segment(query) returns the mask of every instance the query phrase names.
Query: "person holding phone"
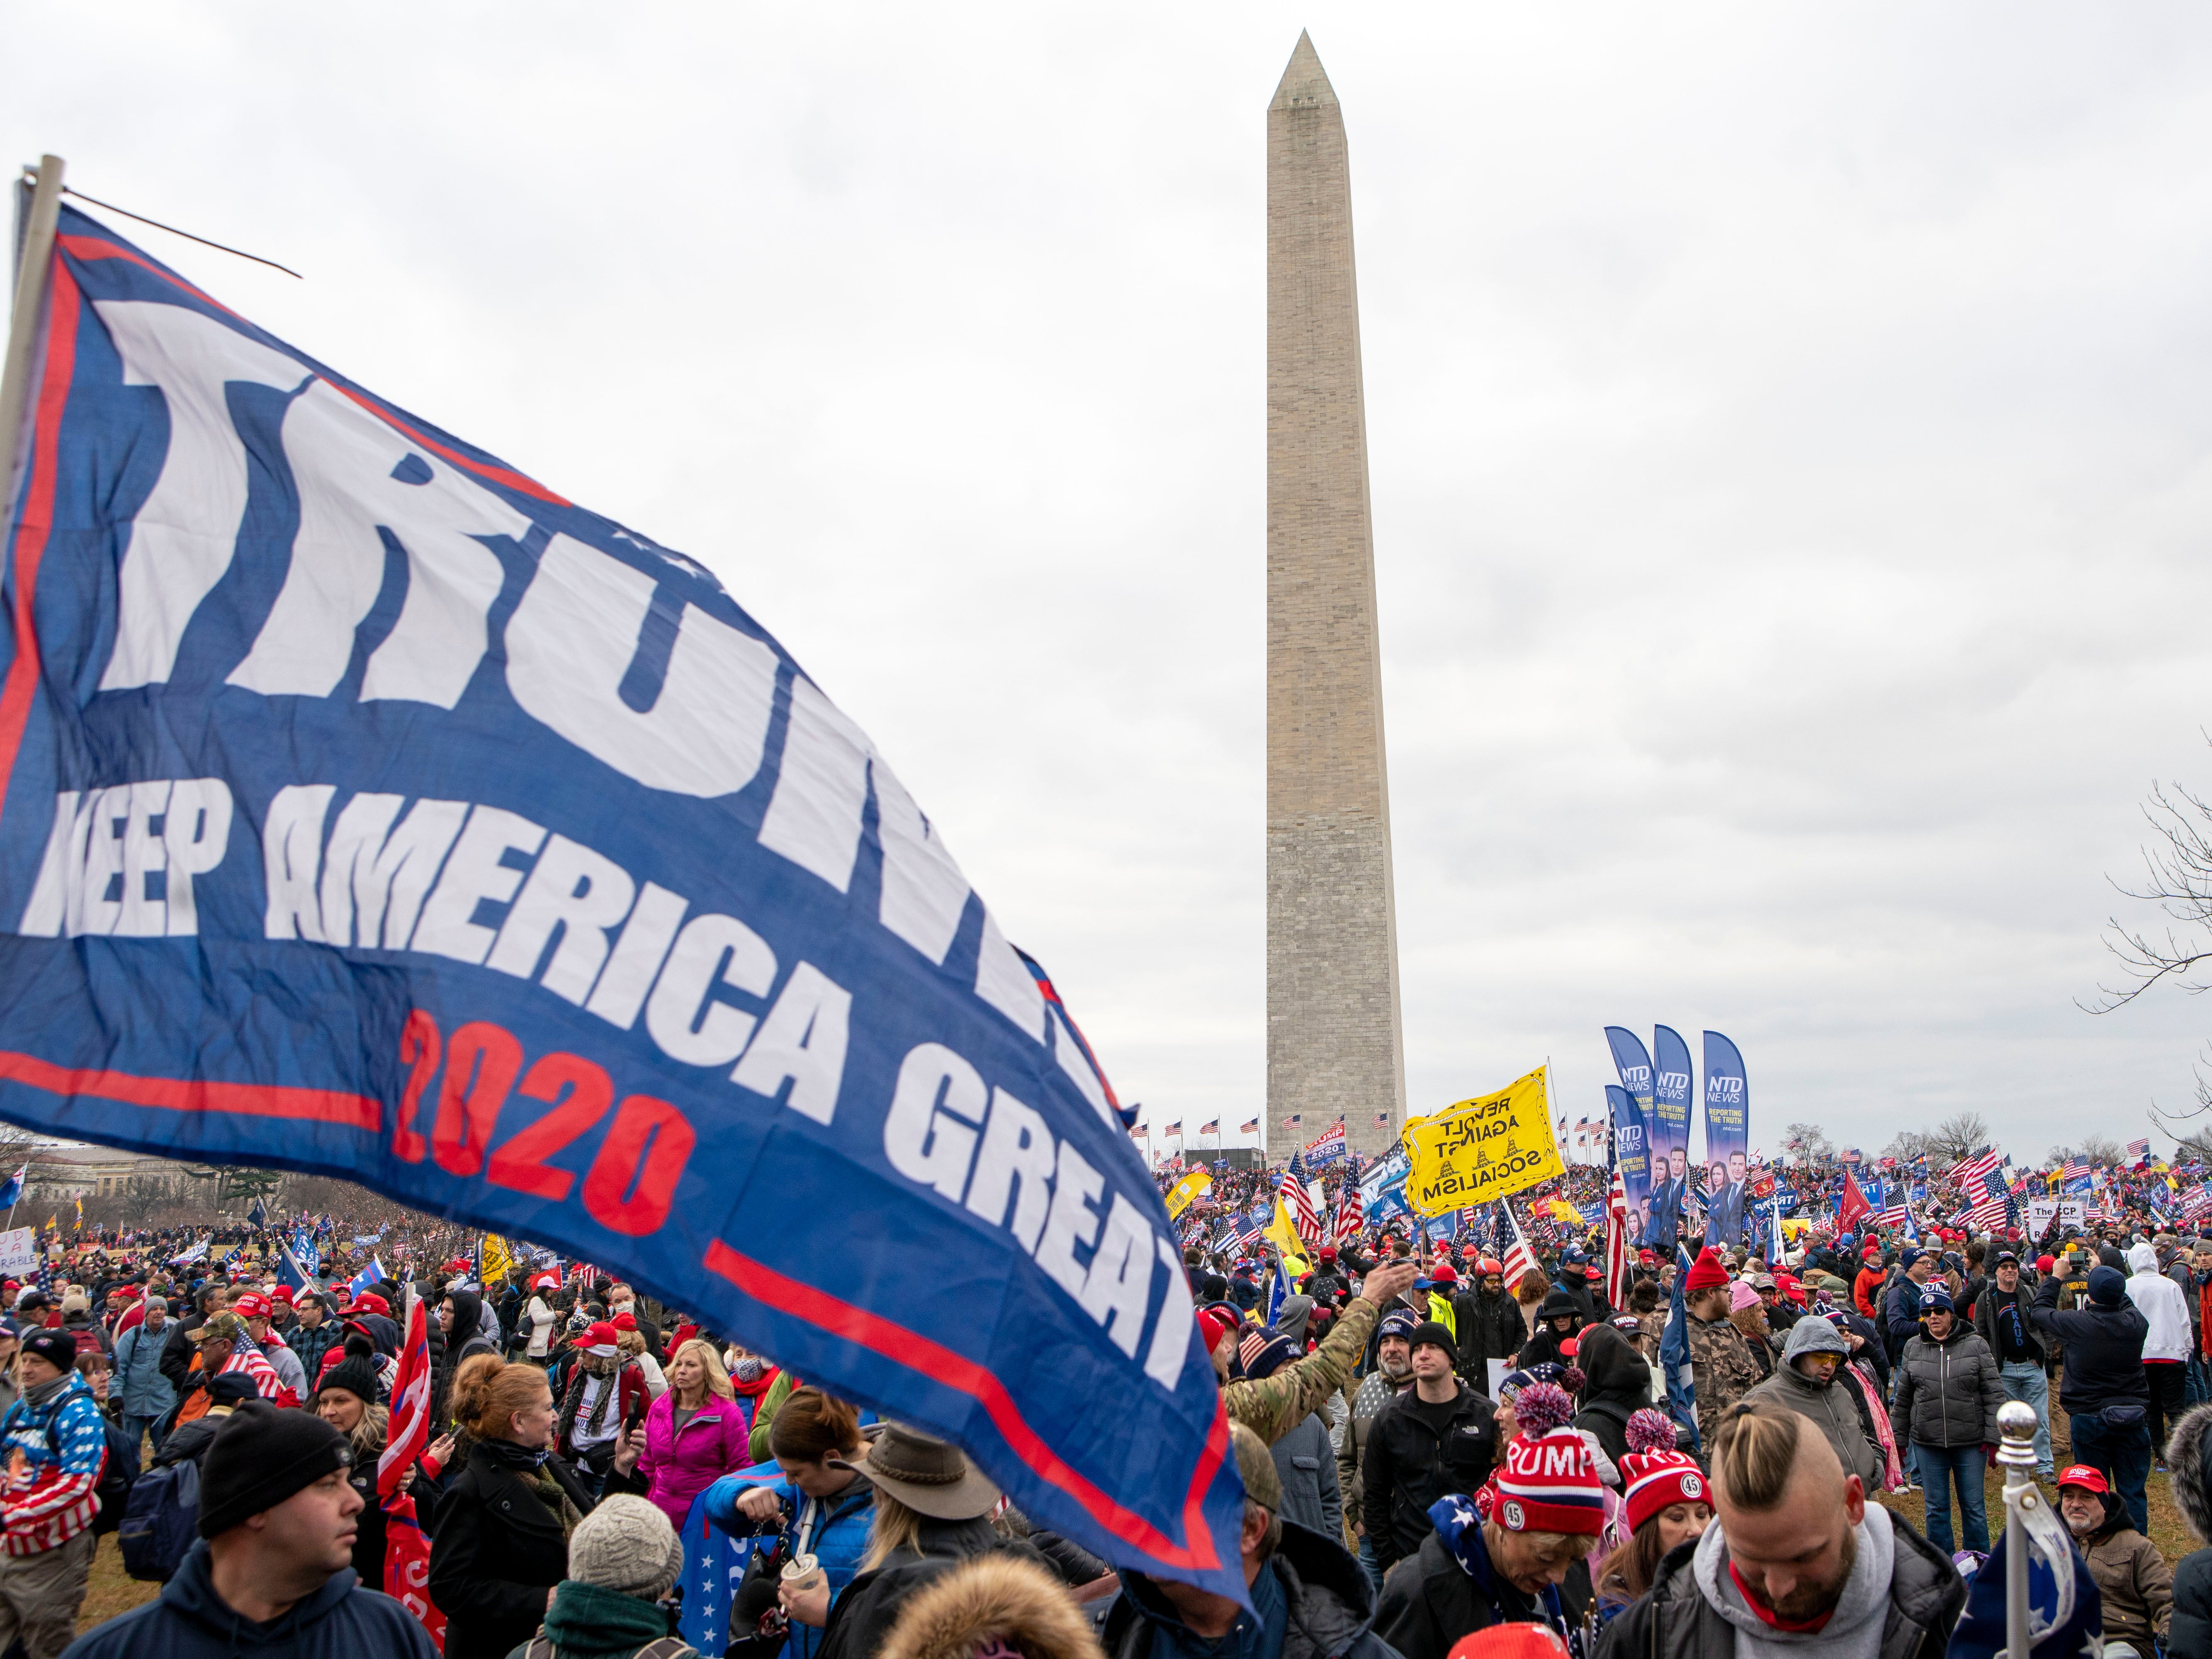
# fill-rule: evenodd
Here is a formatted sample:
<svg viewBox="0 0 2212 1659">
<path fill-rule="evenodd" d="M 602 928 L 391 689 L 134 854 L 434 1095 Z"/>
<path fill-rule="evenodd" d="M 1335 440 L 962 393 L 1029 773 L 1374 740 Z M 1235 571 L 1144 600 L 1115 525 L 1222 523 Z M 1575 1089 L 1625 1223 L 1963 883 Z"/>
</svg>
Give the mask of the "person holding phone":
<svg viewBox="0 0 2212 1659">
<path fill-rule="evenodd" d="M 644 1374 L 634 1361 L 625 1362 L 611 1323 L 599 1321 L 588 1327 L 576 1347 L 558 1413 L 556 1444 L 595 1499 L 605 1488 L 607 1476 L 622 1446 L 623 1431 L 641 1424 L 650 1400 Z"/>
</svg>

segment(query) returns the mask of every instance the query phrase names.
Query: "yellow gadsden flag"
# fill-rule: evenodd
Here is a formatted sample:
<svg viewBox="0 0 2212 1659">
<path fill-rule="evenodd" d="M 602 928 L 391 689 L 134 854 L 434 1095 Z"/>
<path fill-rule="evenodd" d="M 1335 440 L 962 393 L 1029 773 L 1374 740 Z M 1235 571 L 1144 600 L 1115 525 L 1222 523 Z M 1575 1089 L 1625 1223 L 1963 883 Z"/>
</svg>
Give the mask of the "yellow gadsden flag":
<svg viewBox="0 0 2212 1659">
<path fill-rule="evenodd" d="M 481 1255 L 482 1283 L 487 1290 L 504 1281 L 508 1273 L 519 1263 L 501 1236 L 488 1234 L 483 1237 Z"/>
<path fill-rule="evenodd" d="M 1284 1201 L 1279 1195 L 1275 1200 L 1273 1217 L 1261 1236 L 1279 1247 L 1286 1270 L 1294 1279 L 1311 1270 L 1306 1254 L 1307 1247 L 1297 1233 Z"/>
<path fill-rule="evenodd" d="M 1170 1218 L 1176 1218 L 1197 1199 L 1210 1190 L 1212 1183 L 1211 1175 L 1201 1168 L 1187 1173 L 1166 1194 L 1165 1204 Z"/>
<path fill-rule="evenodd" d="M 1546 1071 L 1540 1067 L 1496 1094 L 1462 1102 L 1435 1115 L 1407 1125 L 1402 1142 L 1412 1167 L 1404 1188 L 1408 1205 L 1425 1218 L 1462 1207 L 1491 1202 L 1565 1173 L 1565 1167 L 1549 1125 Z"/>
</svg>

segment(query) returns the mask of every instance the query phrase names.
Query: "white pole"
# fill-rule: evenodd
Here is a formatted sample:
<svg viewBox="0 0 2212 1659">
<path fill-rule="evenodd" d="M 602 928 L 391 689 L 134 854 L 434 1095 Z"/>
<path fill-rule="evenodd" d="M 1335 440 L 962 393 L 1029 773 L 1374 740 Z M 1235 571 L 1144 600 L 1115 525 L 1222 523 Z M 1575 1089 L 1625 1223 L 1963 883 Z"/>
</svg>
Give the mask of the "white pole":
<svg viewBox="0 0 2212 1659">
<path fill-rule="evenodd" d="M 39 167 L 15 279 L 13 307 L 3 368 L 0 367 L 0 509 L 12 506 L 16 459 L 31 392 L 30 381 L 39 318 L 43 304 L 56 228 L 64 164 L 61 157 L 43 155 Z"/>
</svg>

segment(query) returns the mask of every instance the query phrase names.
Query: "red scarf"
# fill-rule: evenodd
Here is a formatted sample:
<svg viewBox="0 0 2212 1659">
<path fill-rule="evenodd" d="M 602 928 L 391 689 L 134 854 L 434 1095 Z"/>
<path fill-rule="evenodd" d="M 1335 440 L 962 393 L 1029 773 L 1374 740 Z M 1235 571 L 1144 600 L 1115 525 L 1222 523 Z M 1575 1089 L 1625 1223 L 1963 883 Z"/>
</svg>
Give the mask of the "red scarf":
<svg viewBox="0 0 2212 1659">
<path fill-rule="evenodd" d="M 1771 1628 L 1789 1633 L 1819 1632 L 1832 1619 L 1834 1608 L 1808 1620 L 1794 1621 L 1784 1620 L 1767 1607 L 1741 1577 L 1732 1560 L 1729 1567 L 1730 1577 L 1749 1609 L 1765 1625 Z"/>
</svg>

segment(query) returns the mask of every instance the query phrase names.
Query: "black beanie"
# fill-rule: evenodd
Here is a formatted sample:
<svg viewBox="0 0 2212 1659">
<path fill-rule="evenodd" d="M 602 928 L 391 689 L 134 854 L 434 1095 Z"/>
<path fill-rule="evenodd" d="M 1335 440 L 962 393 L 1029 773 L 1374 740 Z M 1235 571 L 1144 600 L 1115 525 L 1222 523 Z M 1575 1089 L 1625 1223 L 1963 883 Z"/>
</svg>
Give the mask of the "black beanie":
<svg viewBox="0 0 2212 1659">
<path fill-rule="evenodd" d="M 1449 1355 L 1456 1357 L 1455 1345 L 1449 1329 L 1440 1322 L 1431 1320 L 1419 1324 L 1413 1332 L 1409 1339 L 1409 1349 L 1416 1349 L 1424 1345 L 1437 1346 Z"/>
<path fill-rule="evenodd" d="M 345 1437 L 323 1419 L 303 1411 L 282 1409 L 258 1400 L 240 1406 L 219 1427 L 204 1456 L 201 1483 L 200 1537 L 211 1539 L 284 1501 L 333 1471 L 350 1467 L 350 1448 Z"/>
<path fill-rule="evenodd" d="M 315 1392 L 319 1394 L 332 1389 L 340 1389 L 353 1394 L 367 1405 L 378 1404 L 380 1392 L 375 1368 L 367 1356 L 350 1354 L 346 1358 L 325 1373 Z"/>
<path fill-rule="evenodd" d="M 27 1354 L 35 1354 L 66 1375 L 75 1370 L 77 1344 L 72 1333 L 58 1328 L 37 1328 L 27 1333 L 21 1339 L 21 1351 Z"/>
</svg>

